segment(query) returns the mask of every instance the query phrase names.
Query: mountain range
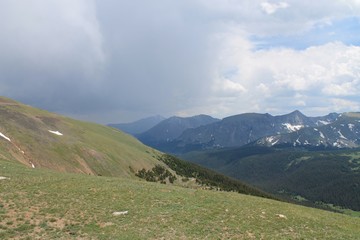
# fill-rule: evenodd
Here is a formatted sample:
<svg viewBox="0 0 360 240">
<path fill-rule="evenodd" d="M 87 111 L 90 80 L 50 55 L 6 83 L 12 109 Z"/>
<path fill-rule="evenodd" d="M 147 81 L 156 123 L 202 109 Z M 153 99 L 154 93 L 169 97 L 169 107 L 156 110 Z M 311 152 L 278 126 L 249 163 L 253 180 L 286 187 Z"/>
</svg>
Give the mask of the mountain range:
<svg viewBox="0 0 360 240">
<path fill-rule="evenodd" d="M 304 146 L 317 147 L 319 146 L 332 148 L 356 148 L 360 146 L 360 113 L 345 113 L 338 116 L 335 121 L 331 122 L 328 124 L 317 126 L 310 126 L 291 133 L 271 135 L 259 139 L 255 144 L 265 146 L 279 146 L 277 145 Z"/>
<path fill-rule="evenodd" d="M 162 121 L 150 129 L 141 134 L 135 135 L 142 142 L 147 145 L 166 152 L 178 154 L 192 151 L 231 147 L 238 147 L 258 141 L 257 144 L 269 145 L 273 144 L 284 135 L 284 141 L 277 141 L 282 144 L 285 140 L 285 136 L 294 136 L 300 131 L 307 131 L 304 129 L 316 128 L 329 126 L 340 118 L 338 117 L 345 116 L 337 113 L 331 113 L 325 116 L 315 117 L 307 117 L 298 110 L 288 114 L 277 116 L 273 116 L 269 114 L 250 113 L 246 113 L 228 117 L 221 120 L 205 115 L 201 115 L 187 118 L 173 117 Z M 350 125 L 355 127 L 357 122 L 355 122 Z M 344 146 L 346 144 L 340 144 L 336 146 Z M 305 138 L 302 143 L 307 143 Z M 354 145 L 348 144 L 349 147 Z"/>
<path fill-rule="evenodd" d="M 228 117 L 218 122 L 193 129 L 188 129 L 173 142 L 176 144 L 176 149 L 204 149 L 230 147 L 237 147 L 245 145 L 255 141 L 265 136 L 278 135 L 292 133 L 308 127 L 320 126 L 331 123 L 337 119 L 338 114 L 334 113 L 321 117 L 308 117 L 298 111 L 295 111 L 289 114 L 278 116 L 273 116 L 269 114 L 247 113 Z"/>
</svg>

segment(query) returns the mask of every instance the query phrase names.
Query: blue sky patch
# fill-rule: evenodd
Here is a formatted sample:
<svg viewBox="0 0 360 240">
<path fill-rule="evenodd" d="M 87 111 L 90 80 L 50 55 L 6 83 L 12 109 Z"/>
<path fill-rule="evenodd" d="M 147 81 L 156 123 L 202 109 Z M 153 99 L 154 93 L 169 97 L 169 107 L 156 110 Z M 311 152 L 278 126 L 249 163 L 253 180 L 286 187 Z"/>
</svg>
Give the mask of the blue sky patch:
<svg viewBox="0 0 360 240">
<path fill-rule="evenodd" d="M 332 24 L 326 25 L 323 24 L 315 26 L 309 31 L 302 33 L 298 35 L 290 35 L 288 36 L 280 35 L 263 38 L 254 36 L 250 39 L 255 43 L 257 50 L 264 50 L 274 48 L 290 48 L 298 50 L 302 50 L 312 46 L 316 46 L 323 45 L 330 42 L 341 42 L 348 45 L 360 46 L 360 36 L 359 32 L 360 28 L 360 17 L 349 17 L 337 21 L 333 21 Z"/>
</svg>

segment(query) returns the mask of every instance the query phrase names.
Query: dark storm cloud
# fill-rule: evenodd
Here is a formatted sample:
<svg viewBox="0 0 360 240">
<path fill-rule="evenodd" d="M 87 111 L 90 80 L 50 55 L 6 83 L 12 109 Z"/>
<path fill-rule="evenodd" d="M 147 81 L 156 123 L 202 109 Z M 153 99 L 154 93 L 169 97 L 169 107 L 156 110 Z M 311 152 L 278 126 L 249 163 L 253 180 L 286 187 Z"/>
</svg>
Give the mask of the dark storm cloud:
<svg viewBox="0 0 360 240">
<path fill-rule="evenodd" d="M 0 14 L 2 18 L 0 25 L 1 36 L 0 45 L 1 54 L 0 61 L 1 94 L 7 96 L 15 98 L 21 101 L 51 110 L 61 110 L 66 107 L 69 111 L 77 111 L 86 105 L 78 104 L 84 99 L 91 99 L 89 97 L 100 83 L 101 71 L 104 60 L 102 49 L 102 37 L 99 31 L 95 14 L 95 6 L 83 1 L 8 1 L 0 2 Z"/>
<path fill-rule="evenodd" d="M 106 89 L 118 104 L 124 108 L 134 108 L 158 112 L 169 111 L 187 104 L 186 101 L 190 100 L 194 103 L 201 95 L 206 85 L 204 85 L 210 78 L 207 68 L 212 58 L 207 41 L 209 29 L 207 25 L 185 11 L 186 4 L 169 1 L 161 1 L 153 2 L 134 0 L 136 1 L 105 1 L 98 4 L 98 13 L 105 41 L 105 50 L 109 62 L 106 66 Z"/>
<path fill-rule="evenodd" d="M 162 0 L 147 1 L 141 0 L 126 1 L 122 0 L 1 0 L 0 5 L 0 94 L 39 107 L 80 118 L 104 123 L 132 120 L 154 114 L 168 115 L 209 113 L 219 117 L 247 111 L 264 111 L 288 112 L 299 107 L 306 109 L 345 109 L 357 110 L 360 101 L 346 99 L 347 95 L 357 96 L 360 91 L 358 63 L 360 49 L 353 40 L 347 37 L 352 30 L 342 34 L 341 19 L 359 19 L 360 7 L 358 1 L 316 1 L 310 4 L 295 0 L 283 1 L 248 0 L 237 1 L 223 0 L 184 0 L 180 1 Z M 316 86 L 319 102 L 330 102 L 329 106 L 317 106 L 310 99 Z M 303 41 L 321 35 L 321 45 L 313 46 Z M 281 43 L 294 37 L 300 40 L 287 45 Z M 290 96 L 284 101 L 281 96 Z M 340 81 L 346 75 L 346 81 Z"/>
<path fill-rule="evenodd" d="M 16 98 L 21 101 L 54 111 L 67 112 L 73 114 L 84 115 L 90 112 L 100 112 L 113 111 L 117 108 L 126 111 L 134 109 L 151 113 L 162 112 L 171 112 L 175 108 L 184 108 L 190 103 L 194 105 L 205 89 L 204 83 L 210 79 L 207 67 L 212 56 L 207 44 L 208 32 L 207 25 L 196 18 L 196 13 L 186 12 L 186 4 L 163 1 L 152 2 L 146 1 L 109 1 L 85 1 L 30 1 L 26 3 L 18 1 L 2 1 L 0 8 L 0 14 L 7 21 L 2 21 L 0 29 L 5 37 L 0 40 L 1 55 L 0 60 L 1 94 Z"/>
</svg>

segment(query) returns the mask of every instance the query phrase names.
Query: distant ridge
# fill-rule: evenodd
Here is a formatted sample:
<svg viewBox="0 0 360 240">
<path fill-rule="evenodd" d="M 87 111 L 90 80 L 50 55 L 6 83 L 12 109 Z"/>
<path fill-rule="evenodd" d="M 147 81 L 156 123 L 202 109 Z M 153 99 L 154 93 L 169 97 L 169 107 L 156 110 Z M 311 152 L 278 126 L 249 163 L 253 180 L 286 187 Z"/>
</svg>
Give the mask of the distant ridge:
<svg viewBox="0 0 360 240">
<path fill-rule="evenodd" d="M 145 144 L 156 148 L 160 150 L 166 150 L 162 148 L 163 145 L 168 143 L 179 137 L 185 130 L 190 129 L 209 124 L 214 123 L 220 120 L 207 115 L 196 115 L 198 116 L 186 117 L 180 117 L 174 116 L 162 121 L 158 124 L 152 128 L 145 132 L 138 135 L 137 134 L 137 138 Z"/>
<path fill-rule="evenodd" d="M 128 123 L 108 124 L 108 126 L 116 128 L 121 130 L 132 135 L 136 135 L 144 132 L 150 129 L 162 121 L 166 119 L 166 118 L 159 115 L 155 115 L 157 116 L 153 116 L 146 118 L 145 118 L 132 122 Z"/>
<path fill-rule="evenodd" d="M 295 146 L 314 147 L 341 148 L 355 148 L 360 147 L 360 113 L 344 113 L 337 116 L 336 121 L 327 121 L 319 120 L 326 124 L 315 126 L 309 126 L 309 127 L 300 129 L 296 131 L 284 134 L 278 134 L 264 137 L 259 139 L 253 144 L 264 146 L 278 146 L 280 145 L 297 147 Z"/>
<path fill-rule="evenodd" d="M 184 129 L 182 133 L 172 137 L 163 142 L 147 141 L 143 138 L 138 138 L 145 143 L 156 148 L 172 153 L 182 153 L 197 150 L 218 148 L 231 147 L 237 147 L 245 145 L 257 140 L 263 137 L 278 134 L 284 134 L 294 132 L 304 128 L 315 126 L 321 126 L 331 123 L 337 119 L 338 114 L 335 113 L 320 117 L 308 117 L 297 110 L 288 114 L 275 116 L 269 114 L 251 113 L 246 113 L 227 117 L 222 120 L 202 125 L 197 127 Z M 156 125 L 163 128 L 156 131 L 159 132 L 166 130 L 171 131 L 171 126 Z"/>
</svg>

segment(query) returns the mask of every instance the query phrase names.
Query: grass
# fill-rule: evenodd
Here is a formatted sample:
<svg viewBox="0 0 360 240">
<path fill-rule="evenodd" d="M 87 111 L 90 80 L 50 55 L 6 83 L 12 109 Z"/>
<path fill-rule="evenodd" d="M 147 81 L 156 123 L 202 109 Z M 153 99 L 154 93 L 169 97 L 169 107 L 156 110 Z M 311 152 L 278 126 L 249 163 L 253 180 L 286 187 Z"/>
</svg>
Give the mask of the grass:
<svg viewBox="0 0 360 240">
<path fill-rule="evenodd" d="M 0 180 L 0 239 L 162 239 L 359 239 L 360 233 L 360 218 L 319 210 L 241 194 L 178 187 L 170 185 L 152 183 L 125 178 L 104 177 L 54 172 L 47 170 L 25 168 L 19 164 L 0 160 L 0 175 L 10 179 Z M 113 211 L 128 211 L 128 215 L 118 216 L 112 216 Z"/>
<path fill-rule="evenodd" d="M 130 167 L 136 171 L 143 168 L 150 169 L 157 164 L 163 164 L 156 159 L 160 153 L 142 144 L 134 138 L 118 130 L 97 124 L 79 121 L 68 118 L 42 110 L 38 109 L 4 98 L 0 98 L 0 132 L 12 139 L 11 143 L 1 138 L 0 151 L 0 157 L 4 159 L 15 160 L 29 166 L 33 163 L 38 168 L 46 168 L 64 172 L 72 172 L 106 176 L 114 176 L 131 177 L 135 178 L 134 174 L 130 172 Z M 49 130 L 62 132 L 63 136 L 58 136 L 50 133 Z"/>
</svg>

